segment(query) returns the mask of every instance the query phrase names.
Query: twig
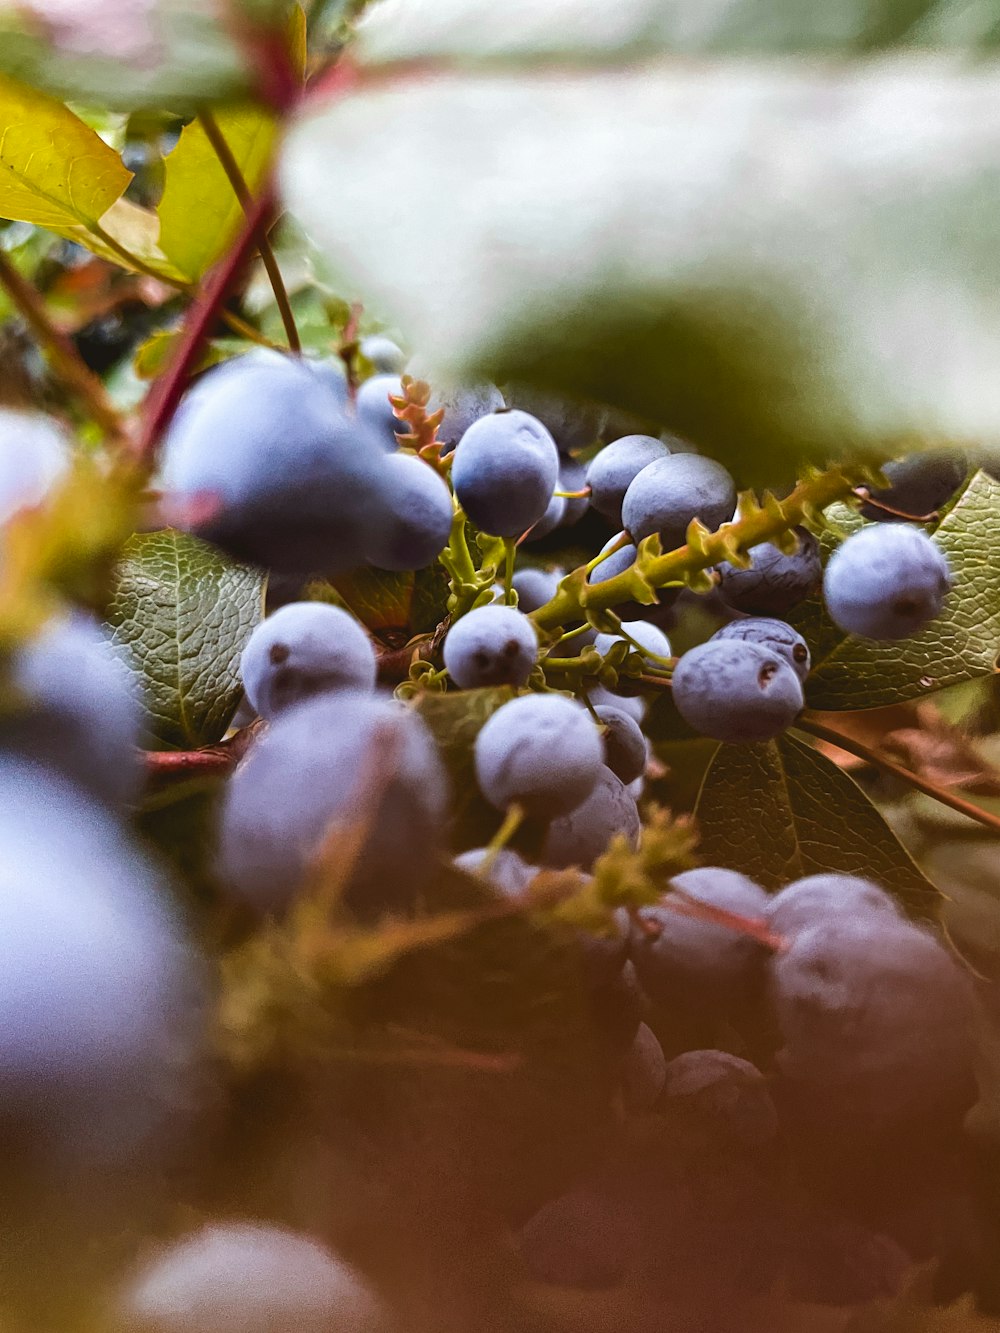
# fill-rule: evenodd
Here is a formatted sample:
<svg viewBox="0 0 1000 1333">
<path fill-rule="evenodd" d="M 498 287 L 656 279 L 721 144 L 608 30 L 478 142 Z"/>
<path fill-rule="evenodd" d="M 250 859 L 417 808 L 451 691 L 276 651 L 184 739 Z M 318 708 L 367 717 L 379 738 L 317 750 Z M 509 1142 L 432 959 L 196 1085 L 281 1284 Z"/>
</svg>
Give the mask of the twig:
<svg viewBox="0 0 1000 1333">
<path fill-rule="evenodd" d="M 211 272 L 188 314 L 176 353 L 169 367 L 157 380 L 146 401 L 141 433 L 136 449 L 139 462 L 146 467 L 152 467 L 160 438 L 169 423 L 198 364 L 203 346 L 217 320 L 230 290 L 255 247 L 258 230 L 273 211 L 275 204 L 273 191 L 268 189 L 256 200 L 239 237 L 230 250 Z"/>
<path fill-rule="evenodd" d="M 238 162 L 211 112 L 203 107 L 197 114 L 206 136 L 222 167 L 245 214 L 249 217 L 253 208 L 253 198 Z M 267 235 L 267 227 L 262 220 L 257 239 L 258 249 L 272 288 L 291 351 L 301 352 L 301 343 L 288 295 L 277 260 Z"/>
<path fill-rule="evenodd" d="M 17 270 L 7 257 L 0 251 L 0 283 L 48 355 L 57 374 L 85 408 L 88 414 L 111 436 L 120 439 L 124 437 L 124 427 L 120 416 L 112 404 L 100 380 L 83 361 L 69 337 L 55 326 L 38 291 Z"/>
<path fill-rule="evenodd" d="M 897 777 L 929 796 L 991 829 L 1000 833 L 1000 817 L 959 796 L 885 757 L 864 743 L 817 720 L 807 711 L 797 719 L 795 726 L 802 731 L 855 755 L 887 773 Z"/>
</svg>

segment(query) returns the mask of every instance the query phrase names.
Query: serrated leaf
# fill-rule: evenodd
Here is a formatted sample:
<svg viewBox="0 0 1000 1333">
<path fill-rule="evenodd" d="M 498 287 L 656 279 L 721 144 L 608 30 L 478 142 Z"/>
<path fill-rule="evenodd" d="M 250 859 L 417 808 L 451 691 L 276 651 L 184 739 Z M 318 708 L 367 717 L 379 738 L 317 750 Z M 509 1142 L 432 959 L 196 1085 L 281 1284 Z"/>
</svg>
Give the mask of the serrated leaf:
<svg viewBox="0 0 1000 1333">
<path fill-rule="evenodd" d="M 1000 647 L 1000 603 L 995 592 L 1000 584 L 1000 550 L 995 535 L 1000 514 L 1000 481 L 980 470 L 934 533 L 934 539 L 948 559 L 955 582 L 942 614 L 917 636 L 901 642 L 883 643 L 840 634 L 817 605 L 795 620 L 813 649 L 813 669 L 805 688 L 809 706 L 824 710 L 852 710 L 878 707 L 928 694 L 963 681 L 993 674 Z"/>
<path fill-rule="evenodd" d="M 473 749 L 478 732 L 493 713 L 515 695 L 509 687 L 487 688 L 443 693 L 425 692 L 418 695 L 415 706 L 434 737 L 448 771 L 453 797 L 454 842 L 461 847 L 471 847 L 488 841 L 499 824 L 501 816 L 480 795 L 475 776 Z"/>
<path fill-rule="evenodd" d="M 288 140 L 283 177 L 290 205 L 352 284 L 369 293 L 440 372 L 457 376 L 482 374 L 598 398 L 684 434 L 734 469 L 741 484 L 784 481 L 802 457 L 883 456 L 928 442 L 1000 445 L 1000 297 L 994 280 L 1000 249 L 992 219 L 1000 208 L 1000 71 L 991 63 L 960 67 L 913 54 L 847 68 L 796 60 L 634 63 L 593 70 L 557 63 L 524 72 L 450 73 L 378 83 L 303 119 Z M 386 210 L 383 187 L 401 162 L 411 163 L 405 212 Z M 694 26 L 704 6 L 678 8 Z M 351 181 L 349 207 L 340 188 Z"/>
<path fill-rule="evenodd" d="M 238 659 L 248 637 L 262 614 L 263 576 L 258 570 L 226 561 L 211 545 L 171 529 L 134 535 L 126 545 L 108 615 L 114 641 L 123 650 L 141 682 L 150 732 L 164 748 L 192 749 L 220 740 L 242 696 Z"/>
<path fill-rule="evenodd" d="M 636 56 L 665 48 L 684 54 L 789 52 L 846 54 L 895 45 L 937 48 L 943 41 L 969 47 L 995 45 L 1000 38 L 995 14 L 987 3 L 974 8 L 960 0 L 828 0 L 819 6 L 797 0 L 677 0 L 619 0 L 615 5 L 595 5 L 589 0 L 552 0 L 541 6 L 534 0 L 510 0 L 502 6 L 486 6 L 475 0 L 381 0 L 359 25 L 359 56 L 372 62 L 457 57 L 487 61 L 565 55 L 606 59 L 610 53 Z"/>
<path fill-rule="evenodd" d="M 383 571 L 370 566 L 361 566 L 331 580 L 334 587 L 347 606 L 370 631 L 383 636 L 406 632 L 409 627 L 414 593 L 415 577 L 412 571 L 399 572 Z"/>
<path fill-rule="evenodd" d="M 58 100 L 0 74 L 0 216 L 57 230 L 82 226 L 91 230 L 123 193 L 132 177 L 116 152 L 89 127 Z"/>
<path fill-rule="evenodd" d="M 241 225 L 244 210 L 205 132 L 202 121 L 196 118 L 183 129 L 178 143 L 165 159 L 165 182 L 163 196 L 157 211 L 160 219 L 160 248 L 184 276 L 195 281 L 226 251 Z M 276 121 L 268 111 L 254 103 L 220 108 L 214 118 L 252 194 L 259 188 L 269 162 L 276 136 Z"/>
<path fill-rule="evenodd" d="M 700 838 L 698 853 L 702 861 L 741 871 L 774 891 L 797 877 L 824 872 L 855 874 L 873 879 L 898 898 L 912 915 L 933 916 L 938 896 L 869 799 L 851 778 L 815 749 L 788 735 L 764 745 L 720 746 L 704 780 L 694 813 Z"/>
</svg>

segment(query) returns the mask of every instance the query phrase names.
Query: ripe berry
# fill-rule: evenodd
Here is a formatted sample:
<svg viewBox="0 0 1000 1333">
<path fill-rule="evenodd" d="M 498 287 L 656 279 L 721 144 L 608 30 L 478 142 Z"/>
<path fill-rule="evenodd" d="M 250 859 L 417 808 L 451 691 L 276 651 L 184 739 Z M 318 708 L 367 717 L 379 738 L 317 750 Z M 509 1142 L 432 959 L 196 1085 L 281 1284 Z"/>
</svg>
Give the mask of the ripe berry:
<svg viewBox="0 0 1000 1333">
<path fill-rule="evenodd" d="M 701 734 L 729 743 L 759 742 L 773 738 L 789 727 L 802 709 L 804 703 L 800 681 L 784 656 L 751 642 L 728 639 L 713 639 L 687 652 L 679 659 L 672 678 L 674 702 L 683 719 Z"/>
<path fill-rule="evenodd" d="M 822 587 L 829 614 L 841 630 L 876 640 L 896 640 L 911 637 L 941 613 L 951 582 L 950 570 L 944 554 L 922 529 L 909 524 L 873 524 L 849 536 L 833 555 L 826 568 Z"/>
</svg>

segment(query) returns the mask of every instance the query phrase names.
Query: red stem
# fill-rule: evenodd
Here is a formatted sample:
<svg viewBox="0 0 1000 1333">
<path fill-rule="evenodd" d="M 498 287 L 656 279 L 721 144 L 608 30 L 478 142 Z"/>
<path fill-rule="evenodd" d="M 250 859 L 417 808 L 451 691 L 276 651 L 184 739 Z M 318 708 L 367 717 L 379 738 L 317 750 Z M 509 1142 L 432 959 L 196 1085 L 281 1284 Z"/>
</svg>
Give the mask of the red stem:
<svg viewBox="0 0 1000 1333">
<path fill-rule="evenodd" d="M 272 188 L 267 188 L 252 204 L 246 216 L 244 227 L 233 247 L 211 272 L 187 316 L 180 343 L 168 368 L 156 381 L 146 401 L 137 451 L 139 463 L 152 469 L 159 440 L 172 419 L 201 355 L 203 346 L 218 321 L 222 307 L 240 272 L 257 246 L 258 231 L 265 227 L 275 207 L 275 196 Z"/>
</svg>

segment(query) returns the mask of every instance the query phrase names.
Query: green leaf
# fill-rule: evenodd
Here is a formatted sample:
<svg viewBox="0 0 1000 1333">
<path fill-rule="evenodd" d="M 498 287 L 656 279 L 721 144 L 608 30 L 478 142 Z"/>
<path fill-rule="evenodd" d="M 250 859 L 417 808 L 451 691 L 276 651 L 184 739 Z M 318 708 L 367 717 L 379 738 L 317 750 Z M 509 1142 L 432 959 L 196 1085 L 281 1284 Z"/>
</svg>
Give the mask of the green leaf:
<svg viewBox="0 0 1000 1333">
<path fill-rule="evenodd" d="M 817 750 L 788 735 L 766 745 L 720 746 L 702 785 L 694 815 L 700 835 L 699 855 L 704 862 L 739 870 L 774 891 L 796 878 L 823 871 L 868 876 L 895 895 L 914 916 L 932 916 L 936 910 L 937 894 L 871 802 L 853 780 Z"/>
<path fill-rule="evenodd" d="M 182 131 L 179 142 L 165 160 L 165 186 L 158 212 L 160 220 L 160 247 L 182 274 L 195 281 L 227 250 L 242 223 L 243 211 L 234 189 L 206 135 L 201 121 L 195 118 Z M 277 128 L 273 116 L 261 106 L 245 104 L 218 109 L 215 122 L 227 143 L 251 193 L 258 189 L 271 158 Z"/>
<path fill-rule="evenodd" d="M 141 680 L 150 731 L 163 748 L 189 749 L 217 742 L 224 734 L 242 693 L 238 659 L 248 637 L 262 615 L 263 577 L 259 570 L 227 562 L 213 547 L 190 536 L 168 529 L 133 536 L 125 547 L 108 616 L 115 643 L 121 647 Z"/>
<path fill-rule="evenodd" d="M 810 707 L 827 710 L 850 710 L 874 708 L 935 692 L 953 684 L 994 673 L 1000 645 L 1000 604 L 995 593 L 1000 581 L 1000 548 L 996 536 L 1000 512 L 1000 481 L 980 470 L 940 524 L 933 537 L 947 557 L 955 580 L 942 614 L 917 636 L 902 642 L 882 643 L 840 634 L 816 604 L 795 619 L 813 649 L 813 669 L 805 688 Z"/>
<path fill-rule="evenodd" d="M 156 0 L 144 5 L 115 6 L 113 14 L 99 5 L 77 6 L 75 15 L 64 4 L 48 25 L 45 0 L 0 0 L 0 67 L 15 77 L 64 97 L 99 106 L 186 110 L 200 103 L 222 101 L 246 92 L 249 80 L 243 59 L 214 5 L 205 5 L 202 0 Z"/>
<path fill-rule="evenodd" d="M 475 777 L 473 749 L 478 732 L 493 713 L 515 695 L 508 687 L 487 688 L 443 693 L 425 692 L 417 696 L 416 707 L 435 739 L 449 774 L 453 800 L 454 840 L 457 846 L 466 848 L 486 843 L 500 824 L 501 815 L 481 797 Z"/>
<path fill-rule="evenodd" d="M 81 226 L 92 230 L 123 193 L 132 177 L 116 152 L 64 105 L 43 93 L 0 74 L 0 211 L 0 216 L 56 230 Z"/>
<path fill-rule="evenodd" d="M 383 637 L 405 635 L 409 629 L 414 592 L 415 577 L 412 571 L 399 572 L 383 571 L 370 566 L 361 566 L 332 579 L 333 585 L 345 604 L 369 630 Z"/>
<path fill-rule="evenodd" d="M 360 27 L 358 53 L 363 60 L 384 61 L 461 57 L 490 61 L 566 55 L 606 59 L 610 53 L 639 55 L 664 48 L 687 55 L 726 53 L 851 53 L 897 44 L 935 48 L 943 42 L 965 46 L 994 46 L 1000 38 L 1000 27 L 990 4 L 975 7 L 958 0 L 831 0 L 819 6 L 797 0 L 730 0 L 706 5 L 705 0 L 619 0 L 615 5 L 595 5 L 589 0 L 568 0 L 540 5 L 534 0 L 510 0 L 502 6 L 487 6 L 477 0 L 385 0 L 371 10 Z"/>
<path fill-rule="evenodd" d="M 848 67 L 798 59 L 630 62 L 624 57 L 599 70 L 554 61 L 533 70 L 406 77 L 377 82 L 302 119 L 287 141 L 283 180 L 290 205 L 351 285 L 365 291 L 441 374 L 494 376 L 606 401 L 687 436 L 734 469 L 741 484 L 785 482 L 803 457 L 886 456 L 932 442 L 1000 446 L 1000 294 L 995 281 L 1000 245 L 992 220 L 1000 210 L 1000 72 L 994 64 L 960 66 L 914 54 Z M 408 163 L 406 212 L 386 210 L 384 187 Z M 672 8 L 692 26 L 704 6 Z M 477 8 L 489 32 L 489 4 Z"/>
</svg>

